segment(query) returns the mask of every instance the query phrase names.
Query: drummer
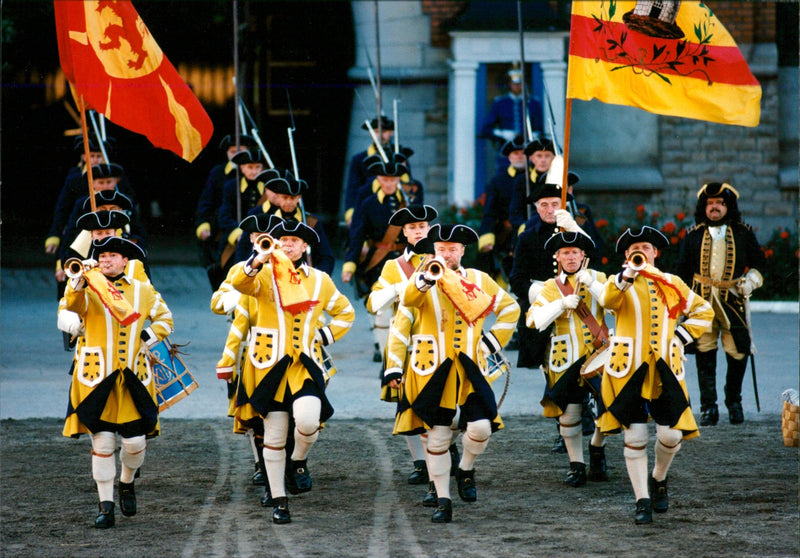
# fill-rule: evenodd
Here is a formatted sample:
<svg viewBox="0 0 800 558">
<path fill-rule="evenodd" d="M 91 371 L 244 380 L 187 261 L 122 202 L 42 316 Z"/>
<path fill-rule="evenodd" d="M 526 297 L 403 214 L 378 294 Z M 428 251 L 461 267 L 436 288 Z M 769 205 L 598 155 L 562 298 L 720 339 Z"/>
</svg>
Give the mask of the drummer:
<svg viewBox="0 0 800 558">
<path fill-rule="evenodd" d="M 544 416 L 558 418 L 560 433 L 564 440 L 570 462 L 570 469 L 564 481 L 567 486 L 580 487 L 587 483 L 587 475 L 583 450 L 582 417 L 582 404 L 590 387 L 588 378 L 582 378 L 581 369 L 588 357 L 605 346 L 608 340 L 608 329 L 604 322 L 604 308 L 599 304 L 606 279 L 605 274 L 589 269 L 586 254 L 594 249 L 594 244 L 590 237 L 580 232 L 562 231 L 551 236 L 544 244 L 545 251 L 553 253 L 558 269 L 556 277 L 546 281 L 526 315 L 526 326 L 544 332 L 552 327 L 548 354 L 543 366 L 547 382 L 541 403 Z M 596 426 L 589 445 L 590 465 L 588 479 L 595 481 L 608 481 L 604 449 L 605 438 Z"/>
</svg>

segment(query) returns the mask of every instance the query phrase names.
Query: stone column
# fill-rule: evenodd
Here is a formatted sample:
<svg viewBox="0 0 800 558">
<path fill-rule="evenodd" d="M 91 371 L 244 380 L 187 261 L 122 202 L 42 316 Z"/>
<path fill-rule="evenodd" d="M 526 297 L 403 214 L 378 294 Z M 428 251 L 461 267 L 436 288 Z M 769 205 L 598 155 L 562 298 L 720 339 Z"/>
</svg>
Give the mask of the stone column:
<svg viewBox="0 0 800 558">
<path fill-rule="evenodd" d="M 448 166 L 449 170 L 448 182 L 452 185 L 449 189 L 448 202 L 460 205 L 465 205 L 473 202 L 475 177 L 473 157 L 476 151 L 476 118 L 475 114 L 477 73 L 478 63 L 470 61 L 451 61 L 450 86 L 450 100 L 449 105 L 453 112 L 449 116 Z"/>
</svg>

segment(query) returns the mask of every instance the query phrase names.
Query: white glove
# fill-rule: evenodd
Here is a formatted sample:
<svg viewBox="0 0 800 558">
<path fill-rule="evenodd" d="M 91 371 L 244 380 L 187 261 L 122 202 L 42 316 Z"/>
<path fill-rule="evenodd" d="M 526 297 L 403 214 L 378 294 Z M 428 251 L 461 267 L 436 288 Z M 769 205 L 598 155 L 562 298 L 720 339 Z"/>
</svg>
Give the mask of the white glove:
<svg viewBox="0 0 800 558">
<path fill-rule="evenodd" d="M 534 280 L 529 287 L 528 296 L 531 305 L 535 300 L 544 287 L 544 283 L 542 281 L 538 281 Z"/>
<path fill-rule="evenodd" d="M 580 300 L 579 296 L 575 294 L 570 294 L 563 297 L 562 301 L 562 305 L 564 309 L 573 309 L 577 308 Z"/>
<path fill-rule="evenodd" d="M 588 288 L 593 284 L 595 280 L 592 272 L 587 269 L 582 269 L 577 271 L 575 275 L 577 281 L 584 285 Z"/>
<path fill-rule="evenodd" d="M 263 265 L 269 258 L 270 254 L 258 252 L 256 252 L 256 254 L 254 258 L 253 257 L 253 261 L 258 263 L 259 266 Z"/>
<path fill-rule="evenodd" d="M 583 232 L 577 224 L 571 214 L 567 210 L 563 209 L 559 209 L 554 212 L 554 216 L 556 217 L 556 223 L 558 227 L 569 232 Z"/>
<path fill-rule="evenodd" d="M 479 343 L 479 348 L 484 357 L 484 358 L 488 358 L 492 353 L 491 349 L 489 347 L 483 339 L 481 339 Z"/>
<path fill-rule="evenodd" d="M 750 269 L 742 279 L 738 287 L 741 294 L 745 297 L 749 297 L 754 290 L 763 285 L 763 278 L 759 272 L 754 269 Z"/>
<path fill-rule="evenodd" d="M 685 347 L 683 342 L 676 335 L 676 343 L 678 347 L 680 350 L 680 357 L 682 362 L 686 362 L 687 361 L 687 357 L 685 355 Z"/>
<path fill-rule="evenodd" d="M 85 289 L 86 282 L 82 274 L 80 276 L 76 277 L 70 279 L 70 284 L 71 288 L 75 291 L 79 291 Z"/>
<path fill-rule="evenodd" d="M 81 261 L 84 267 L 84 270 L 88 270 L 94 268 L 98 266 L 98 261 L 92 258 L 89 258 Z"/>
<path fill-rule="evenodd" d="M 76 337 L 82 333 L 83 328 L 81 319 L 77 313 L 63 309 L 58 312 L 57 329 Z"/>
<path fill-rule="evenodd" d="M 638 274 L 639 273 L 630 267 L 625 267 L 622 273 L 623 277 L 632 280 L 638 275 Z"/>
<path fill-rule="evenodd" d="M 514 140 L 517 135 L 516 131 L 509 129 L 494 129 L 493 134 L 497 137 L 510 141 Z"/>
<path fill-rule="evenodd" d="M 241 293 L 235 290 L 230 290 L 223 293 L 220 297 L 219 302 L 222 306 L 224 313 L 228 314 L 234 310 L 240 299 Z"/>
</svg>

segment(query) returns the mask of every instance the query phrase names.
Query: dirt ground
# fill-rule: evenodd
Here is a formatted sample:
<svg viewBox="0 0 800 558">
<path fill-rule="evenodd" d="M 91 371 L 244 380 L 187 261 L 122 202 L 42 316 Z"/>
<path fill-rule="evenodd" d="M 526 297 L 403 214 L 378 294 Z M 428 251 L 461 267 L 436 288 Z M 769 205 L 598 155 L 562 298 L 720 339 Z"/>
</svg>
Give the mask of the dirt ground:
<svg viewBox="0 0 800 558">
<path fill-rule="evenodd" d="M 61 437 L 61 420 L 2 421 L 2 487 L 2 556 L 514 556 L 759 556 L 798 556 L 798 450 L 782 446 L 779 416 L 760 416 L 736 428 L 724 422 L 702 430 L 701 437 L 685 443 L 670 471 L 670 510 L 645 527 L 633 525 L 633 496 L 623 461 L 621 436 L 610 437 L 607 452 L 612 480 L 575 489 L 561 483 L 568 469 L 567 456 L 549 452 L 556 431 L 552 421 L 537 417 L 506 418 L 506 429 L 493 435 L 486 453 L 477 460 L 478 502 L 460 502 L 454 489 L 454 522 L 444 526 L 430 523 L 431 509 L 420 506 L 425 488 L 405 483 L 411 466 L 404 439 L 392 437 L 390 421 L 330 421 L 308 459 L 315 487 L 310 493 L 290 498 L 292 524 L 279 526 L 269 522 L 269 512 L 258 504 L 263 488 L 251 485 L 252 457 L 246 437 L 232 435 L 229 420 L 162 420 L 163 436 L 150 442 L 141 478 L 136 480 L 139 514 L 127 519 L 117 511 L 117 527 L 105 531 L 92 528 L 97 506 L 96 490 L 91 477 L 88 439 L 72 440 Z M 651 427 L 650 464 L 653 456 Z"/>
</svg>

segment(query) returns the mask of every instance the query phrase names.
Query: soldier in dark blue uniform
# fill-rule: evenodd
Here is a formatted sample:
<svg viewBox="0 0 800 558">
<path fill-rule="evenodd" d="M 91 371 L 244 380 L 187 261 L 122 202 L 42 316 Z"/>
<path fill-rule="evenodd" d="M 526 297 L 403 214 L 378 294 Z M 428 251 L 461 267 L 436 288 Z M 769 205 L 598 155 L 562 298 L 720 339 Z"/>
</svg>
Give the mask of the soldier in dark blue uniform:
<svg viewBox="0 0 800 558">
<path fill-rule="evenodd" d="M 378 155 L 378 150 L 373 141 L 367 149 L 356 154 L 352 157 L 349 165 L 348 176 L 345 193 L 345 221 L 351 225 L 354 211 L 359 205 L 359 191 L 372 177 L 368 171 L 368 167 L 372 160 L 366 161 L 370 156 Z M 381 116 L 380 128 L 382 147 L 387 154 L 392 150 L 391 139 L 394 132 L 394 122 L 385 116 Z M 378 119 L 374 118 L 369 124 L 377 136 L 378 132 Z M 365 122 L 361 129 L 367 130 Z"/>
<path fill-rule="evenodd" d="M 515 68 L 508 71 L 509 92 L 494 99 L 487 115 L 484 120 L 479 137 L 492 140 L 499 151 L 504 142 L 513 141 L 516 136 L 524 134 L 525 124 L 522 100 L 523 102 L 522 91 L 523 87 L 521 71 Z M 540 101 L 531 96 L 527 99 L 529 119 L 536 138 L 541 132 L 542 128 L 542 107 Z M 498 151 L 496 172 L 500 172 L 506 166 L 506 158 Z"/>
<path fill-rule="evenodd" d="M 240 179 L 238 185 L 235 177 L 226 181 L 223 187 L 222 202 L 217 215 L 217 223 L 220 233 L 220 242 L 221 264 L 225 270 L 232 263 L 231 259 L 234 254 L 236 245 L 243 232 L 237 227 L 240 220 L 237 210 L 237 196 L 240 201 L 240 215 L 246 215 L 251 209 L 265 200 L 265 190 L 263 181 L 257 178 L 263 169 L 265 158 L 259 149 L 252 149 L 235 154 L 231 160 L 239 169 Z"/>
<path fill-rule="evenodd" d="M 380 187 L 378 192 L 369 196 L 363 201 L 355 212 L 350 231 L 349 243 L 342 271 L 342 282 L 349 283 L 355 275 L 355 287 L 357 295 L 365 299 L 371 291 L 372 286 L 378 279 L 386 261 L 399 256 L 405 248 L 401 227 L 388 224 L 392 214 L 407 205 L 399 187 L 400 177 L 408 172 L 408 168 L 399 159 L 394 158 L 388 162 L 376 162 L 370 166 L 369 171 L 379 179 Z M 379 363 L 382 359 L 380 346 L 376 339 L 373 360 Z"/>
<path fill-rule="evenodd" d="M 512 195 L 517 183 L 525 180 L 526 157 L 524 153 L 524 141 L 521 135 L 504 145 L 501 151 L 510 164 L 501 172 L 495 174 L 486 186 L 483 214 L 479 230 L 480 239 L 478 243 L 479 253 L 476 267 L 493 276 L 501 272 L 506 274 L 510 273 L 513 261 L 513 242 L 515 238 L 515 232 L 509 219 L 509 209 Z"/>
<path fill-rule="evenodd" d="M 226 153 L 227 161 L 216 165 L 210 170 L 205 186 L 199 198 L 195 217 L 196 235 L 198 242 L 200 260 L 208 275 L 212 290 L 216 290 L 224 279 L 220 262 L 220 257 L 218 249 L 218 240 L 219 229 L 217 225 L 217 214 L 222 204 L 223 188 L 225 182 L 236 177 L 236 166 L 232 161 L 233 156 L 242 151 L 256 148 L 256 141 L 248 135 L 240 135 L 238 149 L 234 137 L 227 135 L 219 143 L 219 148 Z"/>
<path fill-rule="evenodd" d="M 303 222 L 313 229 L 319 238 L 318 242 L 313 243 L 310 255 L 313 267 L 330 275 L 333 270 L 335 262 L 334 256 L 322 224 L 315 216 L 303 212 L 299 207 L 302 195 L 309 188 L 305 180 L 297 180 L 288 170 L 277 176 L 274 170 L 264 171 L 261 176 L 271 174 L 264 184 L 266 189 L 271 191 L 274 202 L 268 200 L 250 210 L 247 216 L 272 215 L 285 220 Z M 252 252 L 252 243 L 247 235 L 242 235 L 239 241 L 234 258 L 236 262 L 246 260 Z"/>
<path fill-rule="evenodd" d="M 555 157 L 555 148 L 553 142 L 549 139 L 544 138 L 531 141 L 525 146 L 524 151 L 529 163 L 531 188 L 531 194 L 537 186 L 546 182 L 548 172 Z M 534 202 L 528 199 L 526 181 L 522 179 L 516 183 L 512 193 L 509 211 L 509 218 L 513 229 L 517 232 L 520 226 L 528 220 L 527 210 L 528 204 Z"/>
</svg>

